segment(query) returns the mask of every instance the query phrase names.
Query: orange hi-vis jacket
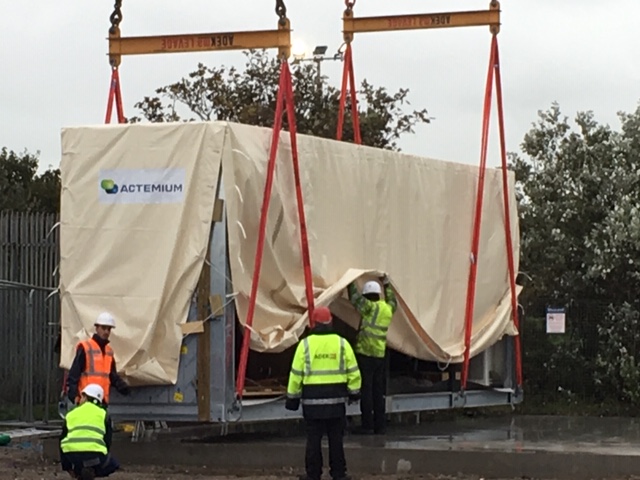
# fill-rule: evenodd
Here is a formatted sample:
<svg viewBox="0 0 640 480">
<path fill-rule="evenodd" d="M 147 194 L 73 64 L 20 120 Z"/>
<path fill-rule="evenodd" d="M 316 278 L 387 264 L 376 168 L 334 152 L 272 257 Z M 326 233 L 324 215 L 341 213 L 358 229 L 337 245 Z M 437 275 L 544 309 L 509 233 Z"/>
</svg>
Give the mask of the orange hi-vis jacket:
<svg viewBox="0 0 640 480">
<path fill-rule="evenodd" d="M 105 346 L 105 353 L 103 354 L 101 349 L 97 342 L 91 338 L 80 343 L 83 347 L 85 354 L 85 370 L 81 374 L 78 385 L 78 394 L 80 394 L 85 387 L 90 384 L 98 384 L 103 388 L 104 394 L 104 403 L 108 403 L 109 399 L 110 381 L 110 376 L 114 355 L 112 348 L 108 345 Z"/>
</svg>

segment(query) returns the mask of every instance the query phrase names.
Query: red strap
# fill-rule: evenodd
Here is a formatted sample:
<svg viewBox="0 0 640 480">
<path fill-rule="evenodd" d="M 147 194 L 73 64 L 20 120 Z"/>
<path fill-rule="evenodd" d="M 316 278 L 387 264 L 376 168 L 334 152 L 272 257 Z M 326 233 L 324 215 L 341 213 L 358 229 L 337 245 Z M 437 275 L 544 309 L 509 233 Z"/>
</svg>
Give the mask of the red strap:
<svg viewBox="0 0 640 480">
<path fill-rule="evenodd" d="M 121 92 L 118 68 L 113 66 L 112 70 L 106 115 L 105 118 L 105 123 L 109 124 L 111 120 L 112 110 L 113 104 L 115 99 L 118 123 L 126 123 L 126 119 L 124 115 Z"/>
<path fill-rule="evenodd" d="M 347 83 L 349 87 L 351 98 L 352 119 L 354 132 L 354 142 L 357 144 L 362 144 L 358 107 L 357 106 L 357 100 L 351 43 L 347 43 L 347 48 L 345 52 L 344 63 L 338 119 L 336 140 L 342 140 L 344 124 L 344 117 L 346 105 L 347 93 Z"/>
<path fill-rule="evenodd" d="M 283 62 L 281 70 L 274 125 L 260 220 L 252 285 L 244 333 L 237 378 L 236 391 L 237 397 L 241 399 L 244 388 L 249 348 L 250 333 L 254 315 L 266 233 L 266 222 L 271 195 L 284 108 L 286 106 L 287 119 L 289 123 L 293 166 L 301 236 L 301 245 L 309 318 L 313 312 L 314 304 L 312 278 L 305 216 L 299 170 L 297 144 L 293 89 L 290 69 L 287 62 Z"/>
<path fill-rule="evenodd" d="M 473 230 L 471 256 L 471 265 L 468 280 L 465 319 L 465 334 L 464 341 L 465 347 L 463 368 L 461 374 L 461 387 L 464 391 L 466 387 L 468 376 L 470 349 L 474 308 L 480 234 L 486 166 L 491 105 L 496 45 L 496 38 L 494 34 L 491 48 L 491 52 L 486 84 L 483 117 L 480 165 Z"/>
<path fill-rule="evenodd" d="M 288 83 L 285 100 L 287 111 L 287 116 L 290 132 L 290 138 L 297 203 L 300 228 L 301 251 L 303 264 L 307 304 L 310 326 L 314 327 L 311 318 L 314 308 L 313 281 L 310 258 L 306 220 L 300 177 L 297 141 L 297 131 L 294 104 L 294 98 L 292 80 L 288 64 L 285 63 L 287 72 L 286 79 Z"/>
<path fill-rule="evenodd" d="M 493 78 L 495 74 L 502 171 L 504 216 L 505 220 L 505 231 L 512 314 L 514 324 L 519 333 L 519 325 L 517 296 L 515 280 L 515 269 L 511 231 L 508 176 L 504 121 L 503 103 L 498 44 L 497 36 L 495 34 L 492 39 L 490 61 L 486 87 L 483 120 L 480 172 L 477 195 L 472 244 L 472 253 L 473 259 L 470 270 L 468 283 L 465 319 L 465 344 L 464 361 L 461 379 L 462 391 L 466 388 L 468 377 L 472 324 L 474 309 L 476 280 L 477 276 L 478 254 L 486 163 Z M 522 364 L 520 334 L 515 336 L 516 381 L 518 386 L 522 386 Z"/>
<path fill-rule="evenodd" d="M 515 339 L 516 380 L 517 386 L 522 386 L 522 371 L 521 344 L 516 286 L 515 279 L 515 267 L 512 244 L 509 196 L 508 172 L 506 148 L 502 91 L 498 43 L 497 36 L 494 36 L 495 50 L 495 70 L 496 92 L 500 141 L 504 207 L 505 229 L 507 256 L 508 263 L 512 313 L 513 322 L 518 332 Z"/>
</svg>

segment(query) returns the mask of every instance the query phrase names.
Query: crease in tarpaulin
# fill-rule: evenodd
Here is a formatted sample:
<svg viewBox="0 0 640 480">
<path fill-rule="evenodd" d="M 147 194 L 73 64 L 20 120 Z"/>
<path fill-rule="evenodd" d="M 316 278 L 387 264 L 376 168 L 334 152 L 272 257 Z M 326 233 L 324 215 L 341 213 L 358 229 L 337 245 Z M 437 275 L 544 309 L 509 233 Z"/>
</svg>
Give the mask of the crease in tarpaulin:
<svg viewBox="0 0 640 480">
<path fill-rule="evenodd" d="M 357 330 L 359 317 L 355 309 L 345 297 L 346 289 L 350 283 L 357 282 L 363 279 L 376 279 L 382 276 L 383 272 L 376 270 L 349 269 L 341 278 L 326 289 L 315 298 L 315 305 L 320 306 L 329 306 L 335 315 L 351 327 Z M 256 350 L 279 352 L 291 347 L 298 342 L 309 322 L 308 311 L 307 311 L 286 328 L 279 324 L 271 325 L 256 332 L 255 339 L 262 346 Z M 438 345 L 424 329 L 408 306 L 391 278 L 389 280 L 398 300 L 399 307 L 391 324 L 401 322 L 406 323 L 421 340 L 424 346 L 434 355 L 446 362 L 452 362 L 452 356 Z M 401 347 L 393 347 L 402 353 L 409 354 L 409 351 Z M 280 344 L 274 344 L 279 340 Z"/>
<path fill-rule="evenodd" d="M 242 250 L 240 246 L 238 249 L 237 259 L 241 269 L 244 274 L 246 270 L 242 261 Z M 240 204 L 244 204 L 244 199 L 241 191 L 237 183 L 233 185 L 239 199 Z M 247 239 L 247 235 L 242 222 L 238 219 L 236 223 L 242 234 L 243 239 L 245 240 Z M 237 149 L 232 149 L 232 152 L 243 153 Z"/>
<path fill-rule="evenodd" d="M 238 185 L 237 184 L 235 185 L 234 186 L 240 200 L 241 205 L 243 202 L 244 204 L 244 200 L 240 189 Z"/>
<path fill-rule="evenodd" d="M 242 251 L 241 247 L 238 247 L 237 260 L 243 273 L 245 273 L 246 269 L 242 260 Z M 236 223 L 242 233 L 242 236 L 245 241 L 247 238 L 246 232 L 240 220 L 237 220 Z"/>
</svg>

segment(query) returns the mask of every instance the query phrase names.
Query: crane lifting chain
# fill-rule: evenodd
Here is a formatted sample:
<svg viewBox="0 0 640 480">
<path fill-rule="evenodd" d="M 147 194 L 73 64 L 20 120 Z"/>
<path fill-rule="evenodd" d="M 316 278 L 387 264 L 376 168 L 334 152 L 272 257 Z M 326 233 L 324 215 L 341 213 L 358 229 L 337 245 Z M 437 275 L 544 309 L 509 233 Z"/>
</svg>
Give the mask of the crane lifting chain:
<svg viewBox="0 0 640 480">
<path fill-rule="evenodd" d="M 275 11 L 276 13 L 279 17 L 279 22 L 282 27 L 286 26 L 287 20 L 287 9 L 284 0 L 276 0 L 276 6 Z"/>
<path fill-rule="evenodd" d="M 121 9 L 122 7 L 122 0 L 115 0 L 114 10 L 110 16 L 111 26 L 109 31 L 111 34 L 115 34 L 123 17 Z"/>
<path fill-rule="evenodd" d="M 356 0 L 345 0 L 345 3 L 346 9 L 348 13 L 352 13 L 353 7 L 355 6 Z"/>
</svg>

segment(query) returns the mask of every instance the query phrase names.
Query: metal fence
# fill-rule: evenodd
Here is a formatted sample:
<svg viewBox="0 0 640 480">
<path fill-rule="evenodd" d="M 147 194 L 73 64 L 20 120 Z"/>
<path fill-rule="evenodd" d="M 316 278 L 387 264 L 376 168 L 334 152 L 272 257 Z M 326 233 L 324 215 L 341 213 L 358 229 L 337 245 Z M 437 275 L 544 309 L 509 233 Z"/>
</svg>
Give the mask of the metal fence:
<svg viewBox="0 0 640 480">
<path fill-rule="evenodd" d="M 0 376 L 3 386 L 0 390 L 0 405 L 6 406 L 6 410 L 13 410 L 25 420 L 33 420 L 33 406 L 53 403 L 59 391 L 57 361 L 53 360 L 55 344 L 59 329 L 59 299 L 55 291 L 58 284 L 57 268 L 59 259 L 57 216 L 52 214 L 0 212 Z"/>
<path fill-rule="evenodd" d="M 564 333 L 547 333 L 545 306 L 564 307 L 560 302 L 537 300 L 528 306 L 522 327 L 523 371 L 525 379 L 525 390 L 529 404 L 534 401 L 540 411 L 546 413 L 559 413 L 586 412 L 587 406 L 599 414 L 639 414 L 638 401 L 640 394 L 640 373 L 637 367 L 640 362 L 640 326 L 640 309 L 638 304 L 618 304 L 604 300 L 579 300 L 565 307 L 566 321 Z"/>
</svg>

